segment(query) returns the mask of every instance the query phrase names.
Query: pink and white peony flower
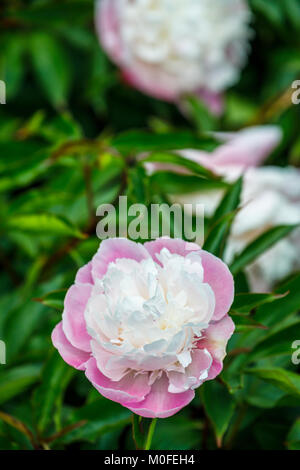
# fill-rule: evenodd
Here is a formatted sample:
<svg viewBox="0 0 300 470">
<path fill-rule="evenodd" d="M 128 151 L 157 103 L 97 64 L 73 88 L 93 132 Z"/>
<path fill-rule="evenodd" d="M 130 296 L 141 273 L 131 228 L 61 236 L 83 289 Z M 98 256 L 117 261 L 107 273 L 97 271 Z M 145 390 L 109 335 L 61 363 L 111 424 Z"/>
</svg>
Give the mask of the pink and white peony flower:
<svg viewBox="0 0 300 470">
<path fill-rule="evenodd" d="M 52 333 L 52 341 L 64 360 L 73 367 L 85 371 L 86 376 L 102 395 L 117 402 L 144 417 L 169 417 L 188 404 L 194 397 L 194 390 L 207 380 L 215 378 L 221 372 L 226 351 L 226 345 L 234 330 L 234 325 L 227 313 L 233 300 L 234 288 L 232 275 L 226 265 L 219 259 L 193 244 L 177 239 L 162 238 L 142 245 L 121 238 L 102 241 L 98 251 L 90 262 L 78 271 L 75 282 L 68 291 L 65 299 L 63 317 Z"/>
<path fill-rule="evenodd" d="M 222 105 L 220 93 L 237 81 L 247 56 L 250 33 L 249 23 L 251 16 L 247 3 L 243 0 L 98 0 L 96 16 L 96 25 L 102 45 L 110 57 L 121 69 L 126 80 L 135 87 L 152 96 L 169 101 L 176 101 L 183 93 L 198 92 L 214 112 L 219 112 Z"/>
<path fill-rule="evenodd" d="M 204 152 L 189 150 L 181 152 L 182 156 L 197 162 L 224 177 L 227 182 L 234 182 L 239 176 L 244 175 L 244 183 L 241 202 L 242 210 L 238 213 L 233 225 L 225 253 L 225 261 L 228 263 L 252 241 L 267 230 L 278 225 L 300 223 L 300 170 L 290 167 L 284 168 L 272 166 L 258 167 L 270 154 L 279 143 L 282 135 L 280 129 L 275 126 L 262 126 L 245 129 L 237 133 L 229 134 L 224 133 L 216 134 L 225 142 L 211 154 Z M 262 292 L 270 290 L 274 284 L 300 268 L 300 231 L 296 230 L 288 237 L 280 241 L 250 265 L 247 269 L 250 285 L 253 291 Z M 205 205 L 206 215 L 211 216 L 220 202 L 224 194 L 223 189 L 182 195 L 170 198 L 175 202 L 179 202 L 183 204 L 200 203 Z M 148 170 L 152 172 L 163 168 L 148 163 Z"/>
</svg>

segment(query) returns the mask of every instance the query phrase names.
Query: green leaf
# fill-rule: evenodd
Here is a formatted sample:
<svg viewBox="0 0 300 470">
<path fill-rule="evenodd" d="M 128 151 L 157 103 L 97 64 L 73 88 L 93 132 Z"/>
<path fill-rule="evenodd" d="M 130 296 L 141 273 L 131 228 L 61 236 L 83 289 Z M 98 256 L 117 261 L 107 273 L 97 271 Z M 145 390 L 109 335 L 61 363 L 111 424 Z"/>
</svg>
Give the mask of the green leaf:
<svg viewBox="0 0 300 470">
<path fill-rule="evenodd" d="M 75 372 L 69 365 L 65 363 L 56 351 L 55 351 L 46 364 L 42 373 L 42 382 L 39 388 L 35 390 L 34 399 L 34 405 L 37 411 L 37 416 L 38 428 L 41 433 L 43 433 L 53 418 L 53 415 L 58 404 L 59 404 L 66 387 Z"/>
<path fill-rule="evenodd" d="M 33 140 L 29 141 L 20 142 L 11 140 L 6 140 L 0 143 L 0 172 L 4 173 L 10 170 L 17 170 L 23 167 L 24 163 L 30 160 L 35 161 L 35 156 L 43 150 L 41 149 L 45 150 L 42 144 Z"/>
<path fill-rule="evenodd" d="M 241 390 L 244 386 L 244 376 L 243 371 L 244 367 L 248 354 L 241 352 L 232 360 L 222 372 L 221 375 L 222 380 L 225 384 L 231 395 Z"/>
<path fill-rule="evenodd" d="M 82 130 L 80 126 L 76 121 L 71 114 L 67 112 L 63 112 L 58 115 L 48 123 L 44 124 L 40 130 L 40 134 L 46 139 L 57 146 L 57 145 L 62 144 L 66 144 L 66 142 L 75 141 L 81 139 L 83 136 Z"/>
<path fill-rule="evenodd" d="M 265 304 L 259 307 L 255 315 L 255 320 L 269 326 L 275 325 L 278 321 L 279 323 L 290 315 L 298 311 L 300 303 L 300 291 L 299 287 L 300 279 L 300 272 L 294 276 L 288 281 L 282 284 L 279 288 L 275 290 L 275 295 L 283 295 L 283 297 L 276 300 L 274 302 Z M 287 291 L 289 293 L 286 295 Z"/>
<path fill-rule="evenodd" d="M 221 179 L 209 170 L 197 163 L 193 161 L 176 154 L 172 153 L 154 152 L 147 157 L 141 161 L 141 163 L 154 162 L 164 163 L 164 164 L 186 168 L 188 170 L 200 176 L 211 179 L 215 180 L 216 179 Z"/>
<path fill-rule="evenodd" d="M 267 20 L 277 28 L 282 30 L 282 11 L 280 3 L 274 1 L 270 2 L 269 0 L 251 0 L 252 7 L 255 13 L 259 13 L 264 16 Z"/>
<path fill-rule="evenodd" d="M 210 420 L 214 429 L 216 437 L 216 440 L 218 447 L 222 447 L 222 440 L 224 435 L 227 430 L 234 412 L 235 404 L 234 399 L 223 385 L 216 381 L 208 381 L 203 384 L 200 390 L 202 399 L 206 413 Z"/>
<path fill-rule="evenodd" d="M 21 305 L 9 312 L 9 315 L 4 327 L 4 336 L 7 347 L 7 359 L 8 363 L 13 360 L 21 349 L 29 340 L 34 331 L 39 327 L 42 316 L 43 308 L 41 305 L 33 303 L 31 300 L 27 302 L 22 301 Z M 22 334 L 18 333 L 22 330 Z M 19 327 L 16 329 L 16 324 Z"/>
<path fill-rule="evenodd" d="M 300 450 L 300 418 L 295 421 L 295 422 L 287 436 L 287 446 L 289 450 Z"/>
<path fill-rule="evenodd" d="M 153 450 L 181 450 L 198 449 L 201 441 L 202 429 L 202 424 L 199 418 L 199 422 L 194 418 L 189 420 L 182 412 L 181 414 L 172 417 L 158 420 L 151 448 Z"/>
<path fill-rule="evenodd" d="M 253 376 L 247 375 L 246 381 L 248 386 L 245 392 L 245 398 L 246 402 L 253 406 L 264 409 L 266 408 L 268 409 L 273 408 L 279 405 L 282 398 L 287 396 L 285 392 L 276 387 L 272 384 L 263 381 Z"/>
<path fill-rule="evenodd" d="M 230 267 L 231 272 L 235 275 L 243 269 L 249 264 L 280 240 L 290 234 L 295 228 L 299 227 L 298 223 L 297 225 L 284 225 L 275 227 L 271 229 L 264 233 L 259 237 L 251 243 L 237 256 L 233 262 Z"/>
<path fill-rule="evenodd" d="M 63 218 L 52 214 L 26 214 L 22 215 L 15 215 L 5 221 L 5 226 L 7 230 L 13 230 L 29 233 L 73 237 L 84 239 L 86 237 L 80 231 L 69 222 Z"/>
<path fill-rule="evenodd" d="M 279 388 L 292 395 L 299 397 L 300 395 L 300 376 L 293 372 L 280 368 L 275 367 L 273 368 L 255 368 L 245 369 L 246 373 L 255 375 L 265 381 L 269 382 L 273 384 Z"/>
<path fill-rule="evenodd" d="M 35 298 L 34 300 L 41 303 L 46 306 L 62 312 L 64 307 L 64 299 L 66 295 L 67 289 L 60 289 L 50 292 L 39 298 Z"/>
<path fill-rule="evenodd" d="M 144 448 L 144 443 L 145 437 L 142 428 L 142 417 L 135 414 L 133 414 L 132 417 L 132 427 L 133 439 L 135 443 L 137 450 L 145 449 Z"/>
<path fill-rule="evenodd" d="M 234 219 L 236 212 L 235 212 L 240 203 L 240 197 L 242 189 L 242 179 L 240 177 L 226 193 L 223 198 L 215 213 L 210 225 L 211 228 L 205 241 L 203 248 L 204 249 L 222 258 L 227 238 L 229 234 L 231 225 Z"/>
<path fill-rule="evenodd" d="M 179 131 L 179 132 L 160 134 L 153 134 L 141 131 L 129 131 L 119 135 L 111 140 L 111 146 L 115 148 L 122 153 L 128 154 L 128 153 L 136 155 L 138 153 L 143 152 L 171 150 L 175 150 L 191 148 L 200 149 L 210 151 L 214 150 L 217 146 L 217 143 L 215 139 L 211 137 L 199 137 L 192 133 Z"/>
<path fill-rule="evenodd" d="M 99 437 L 109 432 L 123 427 L 129 424 L 132 414 L 131 412 L 117 403 L 113 402 L 99 396 L 99 399 L 83 407 L 72 414 L 72 424 L 83 420 L 87 420 L 87 423 L 73 430 L 58 441 L 65 444 L 83 440 L 94 441 Z"/>
<path fill-rule="evenodd" d="M 284 328 L 277 328 L 276 332 L 272 332 L 264 337 L 260 342 L 258 342 L 252 351 L 249 356 L 249 361 L 256 360 L 273 356 L 282 355 L 286 355 L 290 356 L 292 353 L 291 347 L 294 340 L 300 337 L 300 320 L 297 320 L 293 322 L 293 324 L 288 326 Z"/>
<path fill-rule="evenodd" d="M 258 293 L 245 293 L 247 294 L 239 293 L 241 294 L 236 294 L 233 303 L 231 307 L 231 312 L 237 312 L 243 314 L 249 314 L 252 310 L 261 306 L 267 304 L 271 303 L 279 299 L 286 297 L 289 293 L 282 294 L 278 294 L 274 293 L 270 294 Z"/>
<path fill-rule="evenodd" d="M 16 142 L 7 141 L 0 143 L 0 170 L 1 174 L 0 185 L 0 191 L 2 192 L 28 185 L 34 181 L 35 179 L 46 171 L 49 165 L 48 160 L 49 152 L 43 145 L 34 141 Z"/>
<path fill-rule="evenodd" d="M 261 329 L 265 330 L 269 329 L 265 326 L 246 316 L 240 314 L 236 315 L 233 314 L 233 318 L 236 328 L 235 333 L 239 333 L 255 329 Z"/>
<path fill-rule="evenodd" d="M 34 69 L 37 77 L 44 91 L 52 105 L 57 108 L 61 108 L 66 105 L 71 85 L 71 72 L 68 58 L 64 50 L 52 35 L 44 33 L 34 33 L 30 39 L 30 48 Z"/>
<path fill-rule="evenodd" d="M 40 377 L 41 365 L 37 364 L 30 364 L 16 367 L 9 369 L 0 369 L 0 405 L 23 393 L 32 385 L 38 381 Z"/>
<path fill-rule="evenodd" d="M 26 37 L 18 35 L 13 35 L 4 48 L 4 79 L 6 86 L 7 102 L 15 98 L 21 87 L 25 71 L 25 67 L 23 61 L 26 48 Z"/>
<path fill-rule="evenodd" d="M 90 0 L 78 0 L 70 2 L 51 3 L 47 2 L 32 2 L 32 4 L 21 7 L 11 9 L 11 11 L 7 11 L 6 16 L 13 19 L 19 19 L 27 25 L 29 25 L 41 28 L 42 27 L 56 26 L 61 24 L 63 25 L 84 24 L 92 19 L 93 9 L 93 2 Z"/>
<path fill-rule="evenodd" d="M 14 416 L 8 414 L 1 411 L 0 412 L 0 420 L 2 420 L 10 426 L 16 429 L 25 436 L 30 440 L 28 441 L 34 442 L 34 437 L 30 429 L 20 420 Z"/>
<path fill-rule="evenodd" d="M 194 175 L 181 175 L 176 173 L 165 171 L 159 171 L 150 176 L 150 185 L 154 187 L 165 194 L 189 194 L 193 192 L 208 191 L 213 191 L 217 189 L 221 189 L 222 190 L 228 188 L 228 184 L 220 181 L 204 179 L 204 178 Z"/>
<path fill-rule="evenodd" d="M 295 27 L 297 31 L 299 31 L 300 25 L 300 5 L 298 0 L 284 0 L 286 1 L 282 2 L 284 8 L 291 23 Z"/>
</svg>

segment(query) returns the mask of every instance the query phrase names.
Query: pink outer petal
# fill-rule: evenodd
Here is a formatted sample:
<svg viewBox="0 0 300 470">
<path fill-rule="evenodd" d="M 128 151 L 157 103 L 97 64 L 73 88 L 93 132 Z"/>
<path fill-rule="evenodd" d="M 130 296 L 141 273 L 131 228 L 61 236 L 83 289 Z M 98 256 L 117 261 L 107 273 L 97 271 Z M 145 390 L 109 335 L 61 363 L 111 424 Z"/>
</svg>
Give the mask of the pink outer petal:
<svg viewBox="0 0 300 470">
<path fill-rule="evenodd" d="M 223 367 L 223 360 L 226 354 L 226 348 L 228 341 L 234 332 L 235 326 L 232 320 L 229 315 L 225 315 L 221 320 L 217 322 L 212 324 L 206 329 L 204 333 L 205 337 L 198 342 L 198 348 L 201 349 L 206 348 L 209 352 L 213 358 L 213 362 L 209 372 L 207 380 L 214 379 L 221 371 Z"/>
<path fill-rule="evenodd" d="M 53 344 L 58 351 L 65 362 L 70 365 L 77 369 L 81 370 L 85 370 L 85 363 L 90 359 L 90 354 L 89 354 L 74 347 L 71 344 L 67 339 L 63 331 L 62 322 L 58 323 L 52 333 L 51 337 Z"/>
<path fill-rule="evenodd" d="M 218 135 L 219 137 L 227 142 L 216 149 L 212 157 L 215 168 L 216 169 L 223 166 L 239 166 L 244 169 L 262 164 L 265 160 L 279 143 L 282 137 L 282 133 L 279 127 L 268 125 L 248 128 L 236 133 L 226 135 L 226 133 Z"/>
<path fill-rule="evenodd" d="M 103 277 L 107 271 L 109 264 L 119 259 L 126 258 L 135 260 L 139 262 L 150 257 L 143 245 L 131 241 L 125 238 L 110 238 L 112 239 L 107 239 L 102 242 L 98 251 L 92 260 L 92 274 L 94 281 Z"/>
<path fill-rule="evenodd" d="M 225 176 L 230 176 L 233 168 L 239 169 L 241 173 L 248 168 L 258 166 L 264 162 L 264 161 L 276 147 L 279 143 L 282 137 L 282 133 L 279 127 L 270 125 L 268 126 L 261 126 L 249 128 L 235 133 L 214 133 L 216 138 L 224 142 L 223 145 L 219 146 L 213 153 L 188 149 L 178 152 L 184 157 L 194 161 L 204 166 L 217 174 Z M 154 166 L 153 169 L 158 170 L 159 166 Z M 179 171 L 173 165 L 173 170 Z"/>
<path fill-rule="evenodd" d="M 182 256 L 186 256 L 193 251 L 200 251 L 200 246 L 194 243 L 186 242 L 181 239 L 172 239 L 167 237 L 163 237 L 156 240 L 149 242 L 145 242 L 144 246 L 154 260 L 154 261 L 158 262 L 156 255 L 160 253 L 163 248 L 167 248 L 171 254 L 178 254 Z"/>
<path fill-rule="evenodd" d="M 94 284 L 92 276 L 92 263 L 91 261 L 78 270 L 75 281 L 75 283 L 88 284 Z"/>
<path fill-rule="evenodd" d="M 160 72 L 156 70 L 155 66 L 148 66 L 140 64 L 136 64 L 134 68 L 124 68 L 122 71 L 122 75 L 125 81 L 130 85 L 136 88 L 144 93 L 157 99 L 172 102 L 179 98 L 179 94 L 172 85 L 171 81 L 169 82 L 168 86 L 164 86 L 161 84 L 167 80 L 160 74 Z"/>
<path fill-rule="evenodd" d="M 182 393 L 169 393 L 168 388 L 169 382 L 165 374 L 159 380 L 158 378 L 151 388 L 151 392 L 146 396 L 145 400 L 137 403 L 123 403 L 123 406 L 125 406 L 138 415 L 149 418 L 166 418 L 172 416 L 185 406 L 189 404 L 194 397 L 195 392 L 191 390 L 188 390 Z"/>
<path fill-rule="evenodd" d="M 169 384 L 168 389 L 170 393 L 178 393 L 186 391 L 190 388 L 194 389 L 199 387 L 207 378 L 207 375 L 213 361 L 211 354 L 205 349 L 194 349 L 192 352 L 192 361 L 185 371 L 185 373 L 182 373 L 174 371 L 168 372 Z"/>
<path fill-rule="evenodd" d="M 91 351 L 90 342 L 91 339 L 86 329 L 86 324 L 84 316 L 84 312 L 92 290 L 92 285 L 88 284 L 76 284 L 71 286 L 66 295 L 64 303 L 63 322 L 63 329 L 67 338 L 73 346 L 84 351 L 89 352 Z"/>
<path fill-rule="evenodd" d="M 120 31 L 118 15 L 118 1 L 114 0 L 98 0 L 96 7 L 96 13 L 95 17 L 96 25 L 96 29 L 103 47 L 106 51 L 113 61 L 120 65 L 122 60 L 123 50 L 122 43 L 120 35 Z"/>
<path fill-rule="evenodd" d="M 204 270 L 204 282 L 208 283 L 214 291 L 216 303 L 214 314 L 211 321 L 218 321 L 228 312 L 233 301 L 234 295 L 234 282 L 232 274 L 226 264 L 210 253 L 203 250 L 201 252 L 202 265 Z"/>
<path fill-rule="evenodd" d="M 97 367 L 96 359 L 92 358 L 86 363 L 86 375 L 96 389 L 105 397 L 111 400 L 122 404 L 125 403 L 143 401 L 145 397 L 150 391 L 150 387 L 148 384 L 148 374 L 141 374 L 135 377 L 133 372 L 119 381 L 112 381 L 101 373 Z"/>
</svg>

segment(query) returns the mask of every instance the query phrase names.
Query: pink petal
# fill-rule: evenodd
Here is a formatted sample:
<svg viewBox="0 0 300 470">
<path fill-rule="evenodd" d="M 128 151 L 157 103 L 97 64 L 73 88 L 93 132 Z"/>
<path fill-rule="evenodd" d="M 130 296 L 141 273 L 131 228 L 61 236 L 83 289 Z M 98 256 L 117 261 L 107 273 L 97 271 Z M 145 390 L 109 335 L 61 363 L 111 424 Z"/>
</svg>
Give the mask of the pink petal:
<svg viewBox="0 0 300 470">
<path fill-rule="evenodd" d="M 128 370 L 127 365 L 120 364 L 119 356 L 114 355 L 110 352 L 106 351 L 97 341 L 93 340 L 91 342 L 92 352 L 96 362 L 98 370 L 106 377 L 113 381 L 120 381 L 124 376 Z"/>
<path fill-rule="evenodd" d="M 229 315 L 225 315 L 221 320 L 217 322 L 212 324 L 205 330 L 204 334 L 204 338 L 199 341 L 197 346 L 201 349 L 206 348 L 211 355 L 213 359 L 213 363 L 209 371 L 208 380 L 215 378 L 221 371 L 223 367 L 223 360 L 226 354 L 226 348 L 228 341 L 234 332 L 235 326 L 232 320 Z"/>
<path fill-rule="evenodd" d="M 162 237 L 158 239 L 150 242 L 145 242 L 144 246 L 154 260 L 154 261 L 158 262 L 156 255 L 160 253 L 163 248 L 167 248 L 171 254 L 178 254 L 182 256 L 186 256 L 193 251 L 200 251 L 200 246 L 194 243 L 186 242 L 181 239 L 173 239 L 166 237 Z"/>
<path fill-rule="evenodd" d="M 177 99 L 179 94 L 176 88 L 175 84 L 173 84 L 171 78 L 168 78 L 168 83 L 166 83 L 166 79 L 160 71 L 154 66 L 136 62 L 134 67 L 130 68 L 123 68 L 122 75 L 126 83 L 136 88 L 144 93 L 157 99 L 171 102 Z"/>
<path fill-rule="evenodd" d="M 188 390 L 182 393 L 169 393 L 168 388 L 169 382 L 165 374 L 161 378 L 157 379 L 151 388 L 151 392 L 146 397 L 143 401 L 136 403 L 127 403 L 123 402 L 122 404 L 138 415 L 149 418 L 153 418 L 157 417 L 162 418 L 166 418 L 172 416 L 185 406 L 189 404 L 194 397 L 195 392 L 191 390 Z"/>
<path fill-rule="evenodd" d="M 118 14 L 118 1 L 114 0 L 98 0 L 95 19 L 96 23 L 96 29 L 103 47 L 111 58 L 115 62 L 120 65 L 120 63 L 122 60 L 123 51 L 122 42 L 120 34 L 120 30 Z"/>
<path fill-rule="evenodd" d="M 196 387 L 198 387 L 205 379 L 205 372 L 209 370 L 212 364 L 212 358 L 210 353 L 206 350 L 202 348 L 197 350 L 197 349 L 192 352 L 192 363 L 188 366 L 187 371 L 189 375 L 196 378 L 197 382 Z"/>
<path fill-rule="evenodd" d="M 92 358 L 86 363 L 86 375 L 96 389 L 105 397 L 113 401 L 123 404 L 124 402 L 128 403 L 142 401 L 149 392 L 151 387 L 148 384 L 148 374 L 140 374 L 135 376 L 133 372 L 128 375 L 119 381 L 112 381 L 101 373 L 97 367 L 96 359 Z"/>
<path fill-rule="evenodd" d="M 71 286 L 66 295 L 64 303 L 63 322 L 63 329 L 67 338 L 73 346 L 84 351 L 89 352 L 91 351 L 90 342 L 90 337 L 86 329 L 86 324 L 84 316 L 84 312 L 92 290 L 92 285 L 88 284 L 76 284 Z"/>
<path fill-rule="evenodd" d="M 54 346 L 59 352 L 64 361 L 75 368 L 81 370 L 85 370 L 85 363 L 90 359 L 90 354 L 80 350 L 71 345 L 71 344 L 67 339 L 63 331 L 62 322 L 59 322 L 54 329 L 51 336 L 52 342 Z"/>
<path fill-rule="evenodd" d="M 262 126 L 247 128 L 234 134 L 220 134 L 219 137 L 228 142 L 217 148 L 212 157 L 215 168 L 226 165 L 233 166 L 240 166 L 245 169 L 249 167 L 257 166 L 264 162 L 264 161 L 279 143 L 282 137 L 282 133 L 279 127 L 270 125 L 266 126 Z"/>
<path fill-rule="evenodd" d="M 196 349 L 192 351 L 192 360 L 191 364 L 187 367 L 183 373 L 174 371 L 168 372 L 169 384 L 168 390 L 172 393 L 178 393 L 183 392 L 191 388 L 194 389 L 198 387 L 206 380 L 208 376 L 208 372 L 212 364 L 212 358 L 209 352 L 205 349 Z"/>
<path fill-rule="evenodd" d="M 202 249 L 201 254 L 202 265 L 204 270 L 204 282 L 208 283 L 214 291 L 216 303 L 214 314 L 212 320 L 215 321 L 220 320 L 229 310 L 234 298 L 234 284 L 233 277 L 226 264 L 218 258 L 211 254 L 203 250 Z"/>
<path fill-rule="evenodd" d="M 78 270 L 75 281 L 75 283 L 90 284 L 94 284 L 92 276 L 92 263 L 91 261 Z"/>
<path fill-rule="evenodd" d="M 94 280 L 100 279 L 104 276 L 107 271 L 108 267 L 110 263 L 123 258 L 131 259 L 135 260 L 139 262 L 145 259 L 150 257 L 143 245 L 136 243 L 125 238 L 111 238 L 103 241 L 102 242 L 98 251 L 92 260 L 92 275 Z"/>
<path fill-rule="evenodd" d="M 223 362 L 218 360 L 214 359 L 210 369 L 208 373 L 208 376 L 206 380 L 212 380 L 216 378 L 221 372 L 223 368 Z"/>
</svg>

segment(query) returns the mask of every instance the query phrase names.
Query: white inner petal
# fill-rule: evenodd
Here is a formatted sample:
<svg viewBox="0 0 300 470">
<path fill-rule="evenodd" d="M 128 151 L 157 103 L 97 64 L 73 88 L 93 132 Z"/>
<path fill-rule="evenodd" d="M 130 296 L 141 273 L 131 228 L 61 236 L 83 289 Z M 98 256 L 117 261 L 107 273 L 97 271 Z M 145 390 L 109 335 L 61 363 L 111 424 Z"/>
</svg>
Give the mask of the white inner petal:
<svg viewBox="0 0 300 470">
<path fill-rule="evenodd" d="M 212 2 L 208 0 L 120 0 L 120 23 L 122 41 L 126 50 L 126 61 L 156 66 L 168 76 L 176 80 L 180 91 L 188 91 L 203 86 L 214 91 L 220 91 L 233 83 L 238 77 L 239 70 L 245 60 L 248 48 L 250 12 L 243 0 L 216 0 Z"/>
</svg>

